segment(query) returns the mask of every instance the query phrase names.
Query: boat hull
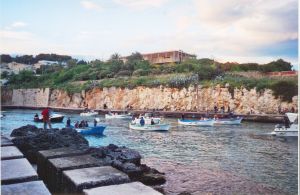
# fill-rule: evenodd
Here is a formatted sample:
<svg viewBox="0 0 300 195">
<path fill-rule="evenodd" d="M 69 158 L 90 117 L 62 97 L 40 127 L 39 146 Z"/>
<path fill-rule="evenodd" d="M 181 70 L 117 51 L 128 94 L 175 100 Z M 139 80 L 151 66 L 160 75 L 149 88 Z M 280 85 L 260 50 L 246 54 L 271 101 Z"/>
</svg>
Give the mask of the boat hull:
<svg viewBox="0 0 300 195">
<path fill-rule="evenodd" d="M 178 123 L 181 125 L 194 126 L 213 126 L 214 124 L 214 120 L 211 119 L 207 120 L 186 120 L 178 119 Z"/>
<path fill-rule="evenodd" d="M 129 115 L 124 115 L 120 114 L 119 116 L 119 114 L 115 115 L 105 114 L 105 118 L 108 119 L 130 119 L 133 117 Z"/>
<path fill-rule="evenodd" d="M 215 119 L 214 121 L 214 125 L 237 125 L 241 124 L 241 122 L 243 118 L 233 118 L 229 119 Z"/>
<path fill-rule="evenodd" d="M 272 133 L 271 133 L 272 135 L 281 136 L 298 136 L 298 124 L 292 124 L 289 128 L 281 127 L 276 127 Z"/>
<path fill-rule="evenodd" d="M 76 131 L 80 133 L 82 135 L 103 135 L 104 129 L 105 131 L 106 126 L 98 126 L 94 127 L 80 128 L 76 128 Z"/>
<path fill-rule="evenodd" d="M 60 115 L 61 116 L 56 116 L 50 117 L 50 122 L 54 123 L 58 123 L 63 122 L 64 116 Z M 39 117 L 40 118 L 34 118 L 34 122 L 43 122 L 43 118 Z"/>
<path fill-rule="evenodd" d="M 149 131 L 168 131 L 170 129 L 170 125 L 168 124 L 162 124 L 148 125 L 140 126 L 142 125 L 133 124 L 129 123 L 129 128 L 134 130 Z"/>
<path fill-rule="evenodd" d="M 88 112 L 86 113 L 80 113 L 80 116 L 94 116 L 99 114 L 96 112 Z"/>
</svg>

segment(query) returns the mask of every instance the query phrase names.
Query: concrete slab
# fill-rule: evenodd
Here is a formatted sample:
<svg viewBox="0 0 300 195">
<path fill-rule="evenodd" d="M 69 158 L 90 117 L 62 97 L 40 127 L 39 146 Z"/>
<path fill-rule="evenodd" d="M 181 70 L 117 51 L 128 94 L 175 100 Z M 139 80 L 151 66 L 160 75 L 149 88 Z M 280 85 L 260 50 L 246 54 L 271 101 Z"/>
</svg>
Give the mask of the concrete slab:
<svg viewBox="0 0 300 195">
<path fill-rule="evenodd" d="M 24 156 L 17 147 L 13 146 L 4 146 L 6 147 L 1 147 L 1 160 L 6 160 L 13 159 L 24 158 Z"/>
<path fill-rule="evenodd" d="M 13 146 L 13 144 L 10 139 L 7 138 L 3 136 L 1 136 L 1 146 Z"/>
<path fill-rule="evenodd" d="M 100 166 L 109 165 L 103 160 L 97 159 L 93 157 L 90 155 L 82 155 L 78 156 L 75 156 L 58 158 L 50 159 L 48 161 L 46 169 L 47 171 L 47 175 L 45 179 L 44 180 L 47 185 L 52 192 L 60 192 L 63 190 L 62 181 L 62 171 L 69 170 L 84 168 Z"/>
<path fill-rule="evenodd" d="M 5 160 L 1 161 L 1 180 L 2 184 L 11 184 L 23 182 L 33 181 L 38 180 L 38 176 L 37 174 L 27 159 L 23 158 L 21 159 Z"/>
<path fill-rule="evenodd" d="M 87 189 L 97 187 L 109 185 L 120 184 L 130 182 L 130 180 L 128 176 L 124 173 L 110 166 L 104 166 L 102 167 L 95 167 L 79 169 L 71 170 L 67 171 L 63 171 L 62 181 L 63 185 L 65 188 L 64 192 L 82 192 L 83 189 Z"/>
<path fill-rule="evenodd" d="M 27 195 L 51 195 L 50 193 L 43 182 L 41 181 L 34 181 L 30 182 L 25 182 L 16 184 L 4 185 L 1 186 L 1 194 L 4 195 L 14 195 L 18 194 Z"/>
<path fill-rule="evenodd" d="M 39 151 L 37 155 L 37 172 L 40 178 L 44 180 L 47 175 L 47 168 L 46 170 L 48 159 L 63 157 L 73 156 L 85 154 L 85 151 L 83 150 L 76 149 L 65 147 L 61 148 Z"/>
<path fill-rule="evenodd" d="M 83 190 L 84 194 L 87 195 L 100 195 L 98 194 L 105 195 L 162 195 L 160 192 L 156 191 L 150 187 L 143 184 L 139 182 L 132 182 L 134 183 L 129 183 L 117 185 L 112 185 L 108 186 L 100 187 L 89 189 Z"/>
</svg>

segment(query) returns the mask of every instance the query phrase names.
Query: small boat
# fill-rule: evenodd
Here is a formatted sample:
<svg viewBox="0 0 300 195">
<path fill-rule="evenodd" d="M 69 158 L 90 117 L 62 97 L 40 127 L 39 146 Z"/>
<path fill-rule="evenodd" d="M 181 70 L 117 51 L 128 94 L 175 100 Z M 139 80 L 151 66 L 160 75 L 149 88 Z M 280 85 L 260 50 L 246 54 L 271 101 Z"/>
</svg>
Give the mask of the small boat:
<svg viewBox="0 0 300 195">
<path fill-rule="evenodd" d="M 88 111 L 80 113 L 80 116 L 93 116 L 98 115 L 98 112 L 92 111 Z"/>
<path fill-rule="evenodd" d="M 182 125 L 195 126 L 213 126 L 214 122 L 214 120 L 212 119 L 200 120 L 196 120 L 178 119 L 178 123 Z"/>
<path fill-rule="evenodd" d="M 77 132 L 78 132 L 83 135 L 103 135 L 104 129 L 105 131 L 106 126 L 97 126 L 95 127 L 91 127 L 79 128 L 75 128 Z"/>
<path fill-rule="evenodd" d="M 168 124 L 162 124 L 146 125 L 142 126 L 138 123 L 129 123 L 129 128 L 134 130 L 151 131 L 168 131 L 170 129 L 170 125 Z"/>
<path fill-rule="evenodd" d="M 285 125 L 278 124 L 276 125 L 274 131 L 270 134 L 277 136 L 298 136 L 298 114 L 296 113 L 286 113 L 285 121 Z"/>
<path fill-rule="evenodd" d="M 242 119 L 244 118 L 241 117 L 238 117 L 234 118 L 228 118 L 214 119 L 214 124 L 221 125 L 237 125 L 241 124 Z"/>
<path fill-rule="evenodd" d="M 50 116 L 50 122 L 54 123 L 58 123 L 63 121 L 64 117 L 64 115 L 58 114 L 54 114 Z M 34 117 L 34 122 L 43 122 L 43 117 L 41 116 L 37 117 Z"/>
<path fill-rule="evenodd" d="M 151 125 L 151 120 L 153 119 L 153 120 L 155 124 L 159 124 L 161 122 L 161 118 L 148 118 L 144 118 L 146 126 L 147 125 Z M 140 123 L 140 119 L 142 118 L 137 118 L 135 119 L 131 122 L 138 124 Z"/>
<path fill-rule="evenodd" d="M 109 113 L 111 114 L 105 114 L 105 118 L 108 119 L 131 119 L 132 117 L 132 115 L 128 114 L 116 114 L 118 113 L 113 114 Z"/>
</svg>

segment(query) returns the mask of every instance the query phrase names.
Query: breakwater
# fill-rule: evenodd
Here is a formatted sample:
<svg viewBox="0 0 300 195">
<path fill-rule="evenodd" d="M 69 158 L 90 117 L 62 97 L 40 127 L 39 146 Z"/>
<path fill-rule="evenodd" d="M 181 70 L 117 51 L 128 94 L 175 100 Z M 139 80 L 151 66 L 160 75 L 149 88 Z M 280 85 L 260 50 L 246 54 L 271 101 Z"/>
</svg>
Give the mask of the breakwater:
<svg viewBox="0 0 300 195">
<path fill-rule="evenodd" d="M 160 185 L 166 182 L 163 174 L 141 163 L 141 155 L 136 151 L 125 147 L 121 147 L 111 144 L 105 147 L 92 148 L 82 136 L 73 129 L 60 129 L 43 130 L 31 125 L 27 125 L 13 130 L 11 134 L 12 141 L 2 137 L 2 143 L 1 147 L 2 151 L 1 157 L 2 163 L 2 172 L 1 181 L 4 186 L 2 192 L 16 194 L 24 188 L 28 187 L 26 191 L 35 194 L 50 194 L 49 192 L 45 193 L 37 193 L 42 187 L 44 191 L 48 191 L 43 183 L 45 183 L 51 193 L 110 194 L 114 194 L 121 190 L 123 194 L 162 194 L 145 185 Z M 38 183 L 24 184 L 20 182 L 37 182 L 39 178 L 44 181 Z M 29 162 L 33 163 L 37 165 L 37 173 L 31 166 Z M 35 185 L 33 189 L 27 186 Z"/>
<path fill-rule="evenodd" d="M 100 89 L 96 88 L 78 93 L 69 94 L 65 91 L 60 90 L 42 89 L 16 89 L 12 90 L 6 89 L 2 89 L 1 100 L 2 106 L 31 107 L 44 107 L 49 106 L 53 108 L 79 109 L 86 108 L 100 110 L 106 105 L 109 110 L 124 110 L 128 109 L 137 110 L 154 110 L 170 112 L 197 112 L 212 111 L 216 105 L 219 109 L 223 106 L 227 112 L 228 108 L 238 114 L 245 115 L 251 112 L 258 115 L 269 114 L 277 114 L 280 106 L 282 111 L 294 109 L 298 109 L 298 96 L 293 97 L 292 102 L 283 102 L 280 98 L 276 98 L 271 90 L 267 89 L 263 91 L 259 92 L 254 89 L 248 90 L 244 88 L 231 90 L 229 88 L 217 86 L 213 87 L 192 86 L 180 89 L 176 88 L 170 88 L 161 86 L 156 88 L 138 87 L 133 89 L 112 87 Z"/>
</svg>

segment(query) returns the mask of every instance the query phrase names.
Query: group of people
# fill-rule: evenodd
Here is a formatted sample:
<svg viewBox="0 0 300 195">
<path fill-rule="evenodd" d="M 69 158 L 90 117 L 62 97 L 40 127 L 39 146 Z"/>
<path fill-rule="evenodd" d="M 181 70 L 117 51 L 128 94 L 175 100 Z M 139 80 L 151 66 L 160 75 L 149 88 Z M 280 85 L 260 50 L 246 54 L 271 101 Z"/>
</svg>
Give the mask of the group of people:
<svg viewBox="0 0 300 195">
<path fill-rule="evenodd" d="M 82 120 L 79 124 L 79 120 L 78 122 L 77 120 L 74 126 L 76 128 L 80 128 L 89 127 L 88 121 Z"/>
</svg>

